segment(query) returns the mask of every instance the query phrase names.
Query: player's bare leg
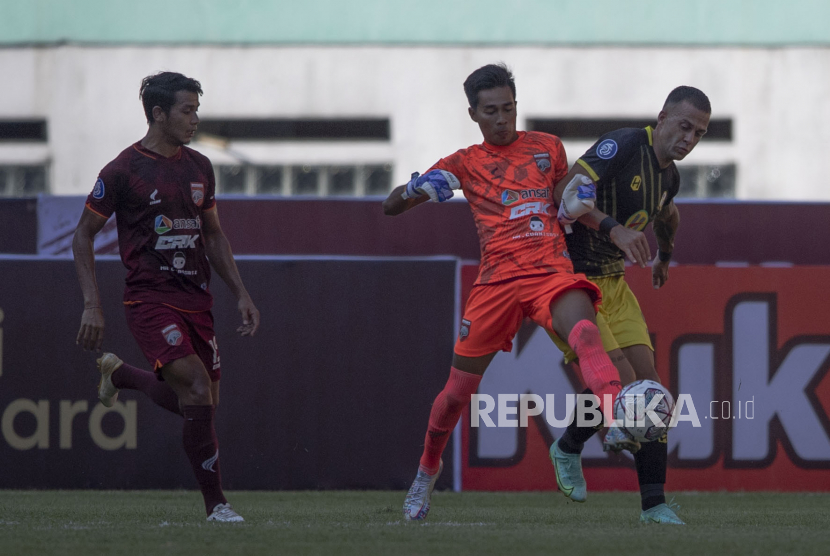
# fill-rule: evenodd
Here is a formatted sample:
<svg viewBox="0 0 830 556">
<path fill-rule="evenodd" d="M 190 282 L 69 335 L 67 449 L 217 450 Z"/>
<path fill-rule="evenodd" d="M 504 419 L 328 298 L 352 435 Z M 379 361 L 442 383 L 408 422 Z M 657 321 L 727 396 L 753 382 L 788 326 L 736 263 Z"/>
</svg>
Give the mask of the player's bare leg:
<svg viewBox="0 0 830 556">
<path fill-rule="evenodd" d="M 431 494 L 443 468 L 441 456 L 448 442 L 450 434 L 455 427 L 464 408 L 470 403 L 471 395 L 476 392 L 482 376 L 495 355 L 495 352 L 484 356 L 471 358 L 454 354 L 450 376 L 442 392 L 437 396 L 430 413 L 428 429 L 425 439 L 424 450 L 416 477 L 407 494 L 403 508 L 405 521 L 416 521 L 425 519 L 429 512 Z"/>
<path fill-rule="evenodd" d="M 183 444 L 202 492 L 209 521 L 235 522 L 244 520 L 229 505 L 222 492 L 218 445 L 214 425 L 214 416 L 215 408 L 213 395 L 214 389 L 218 394 L 218 385 L 214 387 L 202 362 L 196 355 L 189 355 L 169 363 L 161 368 L 162 376 L 179 398 L 184 417 L 183 436 Z"/>
</svg>

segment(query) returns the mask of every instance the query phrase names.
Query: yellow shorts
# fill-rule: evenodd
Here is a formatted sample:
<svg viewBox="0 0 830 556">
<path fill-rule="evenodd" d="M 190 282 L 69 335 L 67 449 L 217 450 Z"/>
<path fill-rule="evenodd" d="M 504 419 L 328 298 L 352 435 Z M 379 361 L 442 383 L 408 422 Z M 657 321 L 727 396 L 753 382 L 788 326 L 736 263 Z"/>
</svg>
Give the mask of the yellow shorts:
<svg viewBox="0 0 830 556">
<path fill-rule="evenodd" d="M 623 275 L 607 277 L 594 277 L 589 279 L 600 287 L 602 294 L 602 303 L 596 316 L 604 348 L 606 352 L 635 345 L 646 345 L 653 351 L 647 326 L 638 302 L 636 298 L 625 281 Z M 565 362 L 569 363 L 577 359 L 576 355 L 571 349 L 567 343 L 554 334 L 549 334 L 556 346 L 565 354 Z"/>
</svg>

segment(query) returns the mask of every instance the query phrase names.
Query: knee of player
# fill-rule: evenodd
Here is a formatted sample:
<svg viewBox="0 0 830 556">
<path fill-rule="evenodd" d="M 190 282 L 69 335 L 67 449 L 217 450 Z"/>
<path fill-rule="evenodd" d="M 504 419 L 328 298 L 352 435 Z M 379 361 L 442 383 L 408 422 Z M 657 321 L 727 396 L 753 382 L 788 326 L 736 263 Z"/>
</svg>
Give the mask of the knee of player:
<svg viewBox="0 0 830 556">
<path fill-rule="evenodd" d="M 572 348 L 575 348 L 577 345 L 587 347 L 602 347 L 602 342 L 599 330 L 595 324 L 586 319 L 577 323 L 570 332 L 568 339 Z"/>
<path fill-rule="evenodd" d="M 211 388 L 209 379 L 203 380 L 200 378 L 192 382 L 187 389 L 187 395 L 195 405 L 213 405 Z"/>
</svg>

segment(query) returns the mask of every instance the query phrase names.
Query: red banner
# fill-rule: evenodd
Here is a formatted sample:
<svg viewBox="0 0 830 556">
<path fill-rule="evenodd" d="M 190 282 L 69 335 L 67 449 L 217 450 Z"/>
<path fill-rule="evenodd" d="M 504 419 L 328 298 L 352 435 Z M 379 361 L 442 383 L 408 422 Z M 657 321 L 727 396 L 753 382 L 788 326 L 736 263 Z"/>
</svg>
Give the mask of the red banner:
<svg viewBox="0 0 830 556">
<path fill-rule="evenodd" d="M 830 267 L 767 268 L 763 267 L 726 268 L 711 266 L 673 266 L 667 286 L 658 291 L 651 288 L 650 269 L 629 268 L 626 278 L 639 300 L 653 339 L 658 373 L 677 399 L 682 421 L 669 434 L 668 490 L 739 490 L 830 491 L 830 379 L 826 378 L 830 360 L 830 300 L 819 286 L 830 282 Z M 565 395 L 582 389 L 562 360 L 561 355 L 543 331 L 532 324 L 520 330 L 512 352 L 497 355 L 481 383 L 478 394 L 507 399 L 489 414 L 496 426 L 488 427 L 484 419 L 473 429 L 468 411 L 462 422 L 462 485 L 465 490 L 555 490 L 555 477 L 548 456 L 548 445 L 565 430 L 549 423 L 566 417 Z M 638 487 L 631 456 L 603 454 L 598 434 L 587 443 L 582 459 L 590 490 L 633 490 Z M 527 419 L 527 427 L 518 426 L 517 399 L 525 394 L 553 395 L 544 413 Z M 462 274 L 464 299 L 473 284 L 476 266 L 467 266 Z"/>
</svg>

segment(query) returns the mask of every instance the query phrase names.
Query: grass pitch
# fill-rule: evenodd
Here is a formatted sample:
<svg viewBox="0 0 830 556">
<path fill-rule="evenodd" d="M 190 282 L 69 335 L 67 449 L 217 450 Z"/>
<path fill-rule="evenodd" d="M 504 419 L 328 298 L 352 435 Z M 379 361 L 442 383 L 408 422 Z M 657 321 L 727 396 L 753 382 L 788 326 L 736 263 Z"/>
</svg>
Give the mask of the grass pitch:
<svg viewBox="0 0 830 556">
<path fill-rule="evenodd" d="M 230 492 L 228 498 L 247 521 L 241 524 L 206 523 L 199 493 L 191 491 L 3 491 L 0 500 L 0 555 L 81 555 L 116 554 L 131 555 L 304 554 L 385 555 L 540 554 L 641 555 L 648 554 L 827 554 L 830 541 L 830 494 L 708 494 L 682 493 L 676 496 L 686 527 L 639 525 L 639 495 L 631 493 L 590 493 L 586 504 L 574 504 L 558 493 L 435 493 L 430 517 L 425 523 L 407 524 L 400 519 L 404 492 Z"/>
</svg>

